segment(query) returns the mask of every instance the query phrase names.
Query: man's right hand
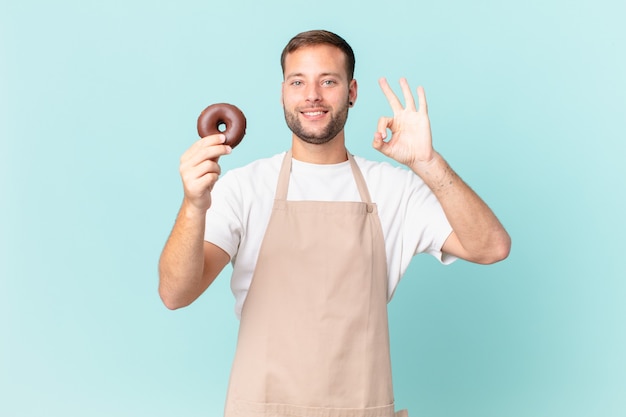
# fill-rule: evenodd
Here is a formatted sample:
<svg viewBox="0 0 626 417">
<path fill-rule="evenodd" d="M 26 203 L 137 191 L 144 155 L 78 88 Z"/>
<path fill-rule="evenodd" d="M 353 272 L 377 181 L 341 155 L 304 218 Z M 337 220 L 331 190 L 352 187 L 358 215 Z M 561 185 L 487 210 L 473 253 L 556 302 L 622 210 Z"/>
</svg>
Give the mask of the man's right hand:
<svg viewBox="0 0 626 417">
<path fill-rule="evenodd" d="M 231 147 L 224 144 L 225 138 L 224 134 L 215 134 L 203 138 L 194 143 L 180 158 L 180 172 L 184 189 L 184 199 L 171 233 L 162 252 L 159 264 L 159 293 L 165 305 L 171 309 L 181 308 L 193 302 L 213 282 L 230 258 L 226 252 L 214 244 L 204 241 L 205 220 L 206 212 L 211 205 L 211 191 L 220 174 L 219 157 L 228 154 L 232 151 Z"/>
<path fill-rule="evenodd" d="M 218 161 L 220 156 L 228 154 L 232 152 L 232 148 L 224 143 L 225 139 L 225 135 L 221 134 L 215 134 L 203 138 L 194 143 L 181 157 L 179 170 L 183 182 L 184 196 L 187 207 L 205 213 L 211 205 L 211 191 L 219 176 L 221 171 Z"/>
</svg>

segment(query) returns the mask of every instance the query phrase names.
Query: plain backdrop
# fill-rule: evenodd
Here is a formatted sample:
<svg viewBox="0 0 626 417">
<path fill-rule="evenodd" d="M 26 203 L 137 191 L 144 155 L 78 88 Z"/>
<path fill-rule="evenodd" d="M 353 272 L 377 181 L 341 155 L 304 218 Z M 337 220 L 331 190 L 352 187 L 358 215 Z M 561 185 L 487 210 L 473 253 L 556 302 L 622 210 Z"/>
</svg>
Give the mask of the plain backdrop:
<svg viewBox="0 0 626 417">
<path fill-rule="evenodd" d="M 241 106 L 249 119 L 246 140 L 221 163 L 224 171 L 287 149 L 290 142 L 280 103 L 280 51 L 297 32 L 319 28 L 335 31 L 351 42 L 356 54 L 359 97 L 346 125 L 349 150 L 380 161 L 385 158 L 370 147 L 378 118 L 392 113 L 376 81 L 384 75 L 399 93 L 398 78 L 406 76 L 414 90 L 420 83 L 426 89 L 436 149 L 491 206 L 513 237 L 511 257 L 491 267 L 459 262 L 445 268 L 428 256 L 416 256 L 389 306 L 397 408 L 408 408 L 412 416 L 445 417 L 617 417 L 626 415 L 626 269 L 623 264 L 626 203 L 624 197 L 626 134 L 626 5 L 622 0 L 436 1 L 409 0 L 292 2 L 288 1 L 0 0 L 0 415 L 4 417 L 220 416 L 238 329 L 229 286 L 230 266 L 194 305 L 172 313 L 161 304 L 157 292 L 157 261 L 183 196 L 177 167 L 180 155 L 197 139 L 195 120 L 205 105 L 225 101 Z"/>
</svg>

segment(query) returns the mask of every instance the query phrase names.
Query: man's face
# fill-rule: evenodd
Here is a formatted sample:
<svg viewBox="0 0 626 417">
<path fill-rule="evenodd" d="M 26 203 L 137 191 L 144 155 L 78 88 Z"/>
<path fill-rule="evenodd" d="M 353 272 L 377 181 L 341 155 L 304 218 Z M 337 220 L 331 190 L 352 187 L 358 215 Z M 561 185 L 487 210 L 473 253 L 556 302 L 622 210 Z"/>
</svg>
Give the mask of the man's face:
<svg viewBox="0 0 626 417">
<path fill-rule="evenodd" d="M 306 142 L 314 144 L 323 144 L 333 139 L 342 132 L 347 119 L 349 103 L 356 100 L 357 85 L 355 80 L 348 80 L 345 63 L 345 56 L 340 49 L 329 45 L 315 45 L 301 48 L 286 56 L 285 61 L 284 81 L 282 88 L 282 98 L 286 122 L 288 126 L 296 136 Z"/>
</svg>

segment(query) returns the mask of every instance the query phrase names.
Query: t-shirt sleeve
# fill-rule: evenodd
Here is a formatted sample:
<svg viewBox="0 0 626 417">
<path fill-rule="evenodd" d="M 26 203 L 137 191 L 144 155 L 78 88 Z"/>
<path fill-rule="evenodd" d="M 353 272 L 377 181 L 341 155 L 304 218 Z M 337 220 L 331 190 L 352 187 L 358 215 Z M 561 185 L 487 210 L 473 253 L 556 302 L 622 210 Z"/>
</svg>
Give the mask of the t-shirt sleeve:
<svg viewBox="0 0 626 417">
<path fill-rule="evenodd" d="M 212 243 L 219 247 L 229 254 L 231 261 L 236 254 L 241 238 L 243 229 L 242 224 L 241 189 L 236 175 L 229 171 L 220 178 L 216 183 L 211 193 L 211 198 L 212 204 L 206 214 L 206 225 L 204 237 L 205 241 Z"/>
<path fill-rule="evenodd" d="M 440 251 L 443 245 L 452 232 L 452 228 L 439 202 L 428 186 L 416 175 L 410 174 L 407 190 L 407 200 L 405 218 L 404 236 L 405 248 L 414 252 L 406 255 L 413 256 L 420 253 L 426 253 L 432 255 L 444 264 L 450 264 L 458 258 Z"/>
</svg>

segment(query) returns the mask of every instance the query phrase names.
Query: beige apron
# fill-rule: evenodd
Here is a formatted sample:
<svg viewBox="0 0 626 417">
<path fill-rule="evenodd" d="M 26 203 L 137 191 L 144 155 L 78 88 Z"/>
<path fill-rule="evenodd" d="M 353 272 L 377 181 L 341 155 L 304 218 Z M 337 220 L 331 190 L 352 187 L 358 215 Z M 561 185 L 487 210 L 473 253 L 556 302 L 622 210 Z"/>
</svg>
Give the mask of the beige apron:
<svg viewBox="0 0 626 417">
<path fill-rule="evenodd" d="M 237 348 L 231 375 L 225 413 L 226 417 L 383 417 L 406 416 L 406 410 L 395 414 L 390 361 L 387 313 L 387 273 L 385 247 L 376 205 L 372 203 L 364 179 L 352 156 L 348 156 L 362 202 L 287 201 L 292 156 L 290 150 L 285 156 L 279 176 L 273 211 L 262 243 L 254 275 L 242 312 Z"/>
</svg>

